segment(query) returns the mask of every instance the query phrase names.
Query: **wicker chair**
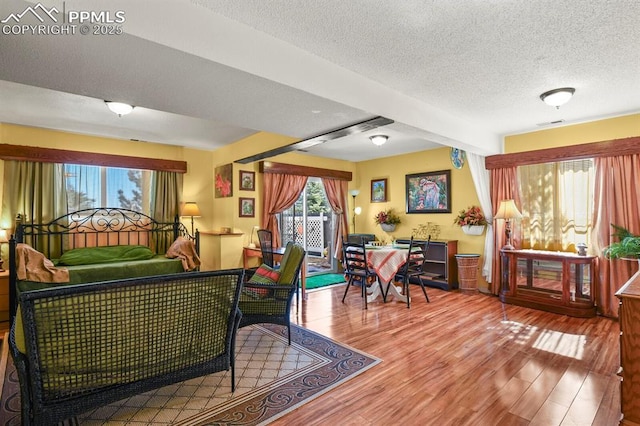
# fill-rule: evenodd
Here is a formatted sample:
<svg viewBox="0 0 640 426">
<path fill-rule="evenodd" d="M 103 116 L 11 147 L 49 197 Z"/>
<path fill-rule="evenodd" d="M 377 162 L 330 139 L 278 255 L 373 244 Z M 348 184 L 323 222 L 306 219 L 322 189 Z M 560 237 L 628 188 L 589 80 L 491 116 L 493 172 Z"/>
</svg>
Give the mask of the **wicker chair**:
<svg viewBox="0 0 640 426">
<path fill-rule="evenodd" d="M 302 246 L 289 242 L 286 247 L 279 270 L 279 277 L 276 283 L 257 283 L 250 281 L 245 283 L 240 298 L 239 307 L 242 313 L 240 327 L 260 323 L 271 323 L 288 326 L 288 342 L 291 343 L 290 315 L 291 306 L 294 294 L 298 291 L 300 271 L 306 253 Z"/>
<path fill-rule="evenodd" d="M 11 330 L 10 349 L 19 377 L 23 425 L 52 425 L 101 406 L 157 388 L 219 371 L 231 370 L 232 390 L 235 389 L 234 357 L 235 337 L 240 318 L 237 305 L 242 284 L 243 269 L 222 271 L 186 273 L 80 285 L 59 286 L 43 290 L 23 292 L 20 296 L 19 311 Z"/>
<path fill-rule="evenodd" d="M 412 279 L 420 284 L 426 299 L 428 303 L 429 300 L 422 277 L 423 273 L 423 266 L 430 242 L 430 235 L 428 239 L 423 245 L 415 243 L 413 237 L 411 237 L 408 252 L 408 257 L 406 262 L 402 267 L 399 273 L 395 277 L 388 285 L 392 285 L 393 280 L 402 282 L 404 293 L 407 299 L 407 307 L 410 308 L 410 301 L 409 284 Z"/>
</svg>

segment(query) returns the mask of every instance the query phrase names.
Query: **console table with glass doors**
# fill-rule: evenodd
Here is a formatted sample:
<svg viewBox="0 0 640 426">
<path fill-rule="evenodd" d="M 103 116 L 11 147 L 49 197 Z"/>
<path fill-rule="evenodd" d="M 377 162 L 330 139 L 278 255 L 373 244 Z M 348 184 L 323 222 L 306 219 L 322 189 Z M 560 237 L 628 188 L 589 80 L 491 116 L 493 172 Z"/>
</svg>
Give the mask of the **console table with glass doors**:
<svg viewBox="0 0 640 426">
<path fill-rule="evenodd" d="M 592 317 L 596 315 L 595 298 L 594 292 L 596 288 L 595 281 L 597 275 L 595 269 L 595 256 L 582 256 L 572 253 L 531 250 L 501 250 L 501 286 L 500 299 L 506 303 L 577 317 Z"/>
</svg>

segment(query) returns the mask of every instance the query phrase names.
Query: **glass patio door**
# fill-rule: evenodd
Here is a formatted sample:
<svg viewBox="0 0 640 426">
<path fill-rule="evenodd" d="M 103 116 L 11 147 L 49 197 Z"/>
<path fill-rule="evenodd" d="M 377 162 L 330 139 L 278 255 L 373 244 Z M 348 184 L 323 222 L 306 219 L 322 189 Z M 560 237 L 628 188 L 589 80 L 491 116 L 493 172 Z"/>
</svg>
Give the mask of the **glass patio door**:
<svg viewBox="0 0 640 426">
<path fill-rule="evenodd" d="M 336 272 L 337 264 L 333 255 L 333 231 L 335 218 L 326 196 L 323 185 L 320 178 L 309 178 L 305 189 L 293 206 L 278 215 L 279 225 L 283 246 L 291 240 L 303 246 L 307 252 L 307 276 L 323 273 Z"/>
</svg>

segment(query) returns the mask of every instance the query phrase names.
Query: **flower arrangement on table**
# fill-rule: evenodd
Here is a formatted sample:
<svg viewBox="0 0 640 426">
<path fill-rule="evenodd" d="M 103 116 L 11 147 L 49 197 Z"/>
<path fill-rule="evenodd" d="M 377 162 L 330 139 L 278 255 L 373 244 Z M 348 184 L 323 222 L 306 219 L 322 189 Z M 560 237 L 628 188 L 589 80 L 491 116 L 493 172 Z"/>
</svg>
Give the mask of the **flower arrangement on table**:
<svg viewBox="0 0 640 426">
<path fill-rule="evenodd" d="M 467 226 L 483 226 L 487 225 L 486 219 L 480 207 L 476 206 L 471 206 L 465 210 L 461 210 L 456 218 L 455 217 L 454 224 L 462 227 Z"/>
<path fill-rule="evenodd" d="M 378 212 L 374 217 L 375 223 L 380 225 L 384 224 L 389 225 L 394 225 L 402 223 L 399 215 L 394 212 L 393 208 L 389 208 L 389 209 Z"/>
</svg>

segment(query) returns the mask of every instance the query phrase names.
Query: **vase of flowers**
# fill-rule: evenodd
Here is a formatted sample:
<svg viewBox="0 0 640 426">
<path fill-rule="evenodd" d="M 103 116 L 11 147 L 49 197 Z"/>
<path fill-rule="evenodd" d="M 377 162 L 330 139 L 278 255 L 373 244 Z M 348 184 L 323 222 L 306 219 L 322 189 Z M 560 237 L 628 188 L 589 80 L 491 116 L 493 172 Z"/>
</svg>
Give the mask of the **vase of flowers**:
<svg viewBox="0 0 640 426">
<path fill-rule="evenodd" d="M 400 217 L 394 212 L 393 208 L 389 208 L 389 209 L 378 212 L 374 217 L 375 223 L 380 225 L 382 229 L 386 232 L 394 232 L 397 224 L 401 223 Z"/>
<path fill-rule="evenodd" d="M 460 211 L 457 217 L 455 218 L 454 223 L 462 228 L 463 232 L 468 235 L 481 235 L 484 231 L 487 221 L 479 206 L 472 206 Z"/>
</svg>

